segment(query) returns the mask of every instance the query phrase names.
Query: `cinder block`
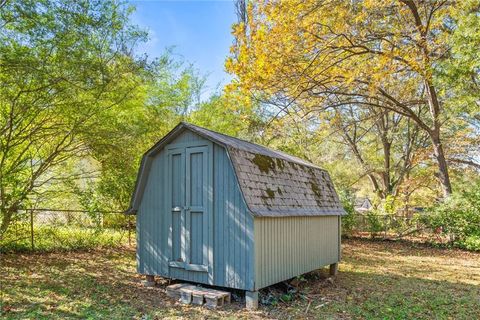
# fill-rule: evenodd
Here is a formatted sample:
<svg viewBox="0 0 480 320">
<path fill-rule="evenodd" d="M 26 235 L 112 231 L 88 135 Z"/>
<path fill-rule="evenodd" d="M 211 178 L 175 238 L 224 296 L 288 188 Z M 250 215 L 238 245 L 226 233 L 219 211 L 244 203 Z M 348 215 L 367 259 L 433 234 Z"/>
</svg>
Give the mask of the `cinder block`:
<svg viewBox="0 0 480 320">
<path fill-rule="evenodd" d="M 200 293 L 193 293 L 192 296 L 192 303 L 198 305 L 203 305 L 204 303 L 204 295 Z"/>
<path fill-rule="evenodd" d="M 215 308 L 223 306 L 223 303 L 224 299 L 222 296 L 212 295 L 205 295 L 206 306 L 210 308 Z"/>
<path fill-rule="evenodd" d="M 258 291 L 246 291 L 245 296 L 246 304 L 246 308 L 250 310 L 254 310 L 258 309 Z"/>
<path fill-rule="evenodd" d="M 193 285 L 184 283 L 186 284 L 177 284 L 171 285 L 166 288 L 167 295 L 172 298 L 179 300 L 183 303 L 187 304 L 204 305 L 211 308 L 215 308 L 220 307 L 227 303 L 230 303 L 231 299 L 231 294 L 228 292 Z"/>
<path fill-rule="evenodd" d="M 155 279 L 154 275 L 145 275 L 145 281 L 142 282 L 145 287 L 154 287 L 156 283 L 155 284 Z"/>
<path fill-rule="evenodd" d="M 169 289 L 167 288 L 166 292 L 168 297 L 172 298 L 176 300 L 179 300 L 180 298 L 180 291 L 176 290 Z"/>
<path fill-rule="evenodd" d="M 182 303 L 187 304 L 191 304 L 192 300 L 192 294 L 190 292 L 182 291 L 181 291 L 180 295 L 180 299 Z"/>
<path fill-rule="evenodd" d="M 225 294 L 224 297 L 224 304 L 229 303 L 231 303 L 231 295 L 229 292 Z"/>
<path fill-rule="evenodd" d="M 183 287 L 187 286 L 187 284 L 181 283 L 176 283 L 178 284 L 174 284 L 167 286 L 166 290 L 167 296 L 176 300 L 179 300 L 181 296 L 180 292 Z"/>
<path fill-rule="evenodd" d="M 332 263 L 334 264 L 330 264 L 329 269 L 329 275 L 334 277 L 335 276 L 337 275 L 338 271 L 338 263 Z"/>
<path fill-rule="evenodd" d="M 154 275 L 146 275 L 146 281 L 149 282 L 155 282 L 155 278 Z"/>
</svg>

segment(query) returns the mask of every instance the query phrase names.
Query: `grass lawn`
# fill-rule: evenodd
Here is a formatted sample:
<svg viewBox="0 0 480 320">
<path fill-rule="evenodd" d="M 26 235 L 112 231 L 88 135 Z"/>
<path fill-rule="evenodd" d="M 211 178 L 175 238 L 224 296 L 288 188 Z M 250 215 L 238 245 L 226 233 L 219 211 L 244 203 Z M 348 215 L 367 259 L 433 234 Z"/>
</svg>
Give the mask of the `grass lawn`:
<svg viewBox="0 0 480 320">
<path fill-rule="evenodd" d="M 480 254 L 454 250 L 437 249 L 390 242 L 373 242 L 362 240 L 349 240 L 344 242 L 343 257 L 338 277 L 333 283 L 326 281 L 322 272 L 316 272 L 301 278 L 299 292 L 291 302 L 280 302 L 275 306 L 262 306 L 257 312 L 246 312 L 238 302 L 220 310 L 209 310 L 205 308 L 181 305 L 166 297 L 164 290 L 166 281 L 154 288 L 144 288 L 141 284 L 142 278 L 135 273 L 135 253 L 133 248 L 105 249 L 88 252 L 49 253 L 39 254 L 10 254 L 1 256 L 1 267 L 0 271 L 2 316 L 6 319 L 57 319 L 70 318 L 95 319 L 218 318 L 257 318 L 360 319 L 480 319 Z"/>
</svg>

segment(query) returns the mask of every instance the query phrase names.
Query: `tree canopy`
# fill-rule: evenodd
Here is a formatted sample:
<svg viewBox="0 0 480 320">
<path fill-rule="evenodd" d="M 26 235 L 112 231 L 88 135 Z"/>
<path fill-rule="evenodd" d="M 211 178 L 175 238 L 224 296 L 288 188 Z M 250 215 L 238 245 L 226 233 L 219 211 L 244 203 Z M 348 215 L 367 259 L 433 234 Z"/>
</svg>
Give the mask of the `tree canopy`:
<svg viewBox="0 0 480 320">
<path fill-rule="evenodd" d="M 435 174 L 444 197 L 452 193 L 449 163 L 454 161 L 455 155 L 466 152 L 466 148 L 456 148 L 458 141 L 475 139 L 478 134 L 468 121 L 472 122 L 478 109 L 478 100 L 469 94 L 451 83 L 462 77 L 466 80 L 461 86 L 475 87 L 478 76 L 478 55 L 470 50 L 463 51 L 460 47 L 474 44 L 478 37 L 478 1 L 457 2 L 453 1 L 339 1 L 279 1 L 249 2 L 246 8 L 246 17 L 234 27 L 235 43 L 232 49 L 233 54 L 227 61 L 227 69 L 237 77 L 230 87 L 236 87 L 277 109 L 279 117 L 296 113 L 301 118 L 314 117 L 317 128 L 327 121 L 338 132 L 371 181 L 375 190 L 383 189 L 392 192 L 391 165 L 397 157 L 404 162 L 394 181 L 401 182 L 419 159 L 428 164 L 430 159 L 423 154 L 428 148 L 436 163 Z M 373 134 L 382 153 L 384 168 L 374 168 L 363 158 L 359 144 Z M 379 174 L 384 185 L 380 188 L 375 174 Z M 370 159 L 376 152 L 369 150 Z M 393 143 L 396 154 L 390 152 Z M 428 137 L 428 146 L 424 140 L 424 136 Z M 462 103 L 469 108 L 459 108 Z"/>
<path fill-rule="evenodd" d="M 260 2 L 236 1 L 239 22 L 233 26 L 234 41 L 225 68 L 235 77 L 225 88 L 203 98 L 206 77 L 193 65 L 179 59 L 168 48 L 161 57 L 152 58 L 138 52 L 138 45 L 148 40 L 148 33 L 132 23 L 131 16 L 134 6 L 119 0 L 0 1 L 0 237 L 22 209 L 36 206 L 81 208 L 93 212 L 104 210 L 123 210 L 127 208 L 142 153 L 183 119 L 231 135 L 254 141 L 307 159 L 329 170 L 340 193 L 366 195 L 384 203 L 397 201 L 400 206 L 428 205 L 477 179 L 480 168 L 480 57 L 480 4 L 478 0 L 456 1 L 264 1 Z"/>
<path fill-rule="evenodd" d="M 133 56 L 130 50 L 135 43 L 145 38 L 145 34 L 129 25 L 128 18 L 129 9 L 114 1 L 43 1 L 6 2 L 1 8 L 0 57 L 2 87 L 0 91 L 0 148 L 1 152 L 0 167 L 0 203 L 1 219 L 0 234 L 5 231 L 13 215 L 19 208 L 32 204 L 47 186 L 73 177 L 78 174 L 64 169 L 64 165 L 75 158 L 84 157 L 91 151 L 87 139 L 95 128 L 102 127 L 107 123 L 118 106 L 128 99 L 137 85 L 137 72 L 144 67 L 144 61 Z"/>
</svg>

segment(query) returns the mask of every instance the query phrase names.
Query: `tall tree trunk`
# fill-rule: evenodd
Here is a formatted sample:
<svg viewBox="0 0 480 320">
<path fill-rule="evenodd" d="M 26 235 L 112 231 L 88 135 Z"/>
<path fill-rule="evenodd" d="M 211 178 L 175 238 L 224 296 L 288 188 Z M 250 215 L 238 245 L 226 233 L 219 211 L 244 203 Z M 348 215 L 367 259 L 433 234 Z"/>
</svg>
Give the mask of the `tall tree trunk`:
<svg viewBox="0 0 480 320">
<path fill-rule="evenodd" d="M 429 80 L 426 80 L 425 83 L 430 112 L 432 119 L 433 125 L 433 129 L 429 133 L 432 143 L 435 157 L 437 161 L 438 165 L 439 173 L 438 177 L 443 191 L 444 197 L 449 197 L 452 193 L 452 188 L 449 176 L 447 160 L 444 151 L 441 141 L 440 127 L 441 127 L 439 116 L 440 116 L 440 103 L 439 103 L 435 87 L 433 85 Z"/>
<path fill-rule="evenodd" d="M 11 222 L 12 217 L 13 213 L 11 210 L 5 209 L 0 209 L 2 211 L 0 217 L 1 217 L 0 230 L 0 240 L 2 240 L 4 235 L 8 228 Z"/>
<path fill-rule="evenodd" d="M 429 134 L 432 141 L 434 152 L 438 165 L 439 173 L 438 177 L 443 191 L 444 197 L 448 197 L 453 193 L 448 171 L 448 166 L 441 141 L 440 129 L 441 125 L 440 119 L 441 107 L 433 81 L 431 70 L 433 70 L 433 65 L 431 62 L 431 51 L 429 50 L 427 38 L 428 34 L 428 27 L 423 24 L 417 5 L 414 0 L 401 0 L 410 10 L 413 16 L 420 38 L 418 45 L 422 48 L 425 67 L 424 82 L 426 90 L 430 113 L 432 118 L 433 125 L 433 129 L 429 130 Z"/>
<path fill-rule="evenodd" d="M 380 173 L 383 186 L 382 193 L 382 199 L 386 199 L 390 195 L 392 195 L 392 191 L 391 160 L 391 149 L 392 143 L 389 139 L 389 133 L 392 124 L 389 117 L 390 113 L 387 111 L 382 111 L 379 115 L 376 121 L 376 126 L 379 133 L 383 151 L 383 172 Z"/>
<path fill-rule="evenodd" d="M 452 193 L 452 188 L 451 184 L 448 170 L 448 166 L 443 147 L 441 141 L 439 132 L 435 130 L 430 136 L 432 141 L 434 153 L 436 159 L 438 164 L 439 173 L 438 176 L 442 189 L 444 197 L 449 197 Z"/>
<path fill-rule="evenodd" d="M 383 187 L 384 198 L 388 197 L 387 196 L 392 194 L 391 171 L 391 144 L 388 140 L 386 131 L 382 134 L 382 141 L 384 157 L 384 171 L 382 175 L 384 188 Z"/>
</svg>

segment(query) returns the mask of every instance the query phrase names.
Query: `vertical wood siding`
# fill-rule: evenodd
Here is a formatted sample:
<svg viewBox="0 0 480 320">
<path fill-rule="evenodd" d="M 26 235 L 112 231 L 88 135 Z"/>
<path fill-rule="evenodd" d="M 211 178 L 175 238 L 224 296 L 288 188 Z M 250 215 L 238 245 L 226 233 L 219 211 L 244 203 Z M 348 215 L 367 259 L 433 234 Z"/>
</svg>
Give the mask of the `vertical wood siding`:
<svg viewBox="0 0 480 320">
<path fill-rule="evenodd" d="M 214 258 L 214 277 L 216 285 L 240 289 L 253 290 L 254 284 L 254 261 L 253 238 L 253 218 L 248 211 L 240 191 L 231 162 L 224 148 L 215 144 L 214 147 L 214 248 L 213 252 Z"/>
<path fill-rule="evenodd" d="M 150 169 L 143 196 L 137 215 L 137 233 L 138 239 L 137 250 L 138 272 L 144 274 L 151 274 L 188 281 L 247 290 L 253 290 L 254 284 L 253 218 L 249 213 L 244 202 L 229 158 L 224 148 L 214 144 L 213 149 L 213 217 L 213 230 L 208 229 L 208 235 L 202 234 L 203 230 L 199 224 L 202 216 L 194 214 L 190 216 L 192 227 L 191 238 L 210 237 L 209 243 L 213 243 L 213 248 L 208 248 L 209 261 L 213 261 L 210 272 L 189 271 L 179 268 L 169 266 L 170 254 L 180 256 L 180 241 L 168 244 L 169 225 L 167 215 L 172 213 L 165 206 L 166 198 L 165 170 L 168 163 L 166 150 L 160 151 L 155 157 Z M 170 143 L 197 143 L 206 140 L 191 132 L 185 131 Z M 203 250 L 197 242 L 190 253 L 190 257 L 193 262 L 200 262 L 203 256 Z M 180 232 L 180 216 L 177 220 L 172 214 L 173 233 Z M 201 176 L 192 176 L 194 180 Z"/>
<path fill-rule="evenodd" d="M 318 216 L 316 217 L 294 217 L 272 218 L 255 218 L 254 224 L 255 242 L 255 289 L 259 289 L 294 277 L 320 268 L 339 261 L 339 216 Z"/>
<path fill-rule="evenodd" d="M 159 183 L 163 175 L 163 167 L 165 163 L 165 156 L 159 154 L 153 161 L 149 173 L 148 179 L 138 213 L 137 218 L 137 246 L 138 272 L 144 274 L 163 274 L 168 271 L 167 263 L 168 259 L 166 251 L 160 250 L 166 246 L 165 228 L 162 227 L 165 225 L 165 217 L 159 213 L 163 210 L 164 194 L 161 189 L 163 185 Z"/>
</svg>

